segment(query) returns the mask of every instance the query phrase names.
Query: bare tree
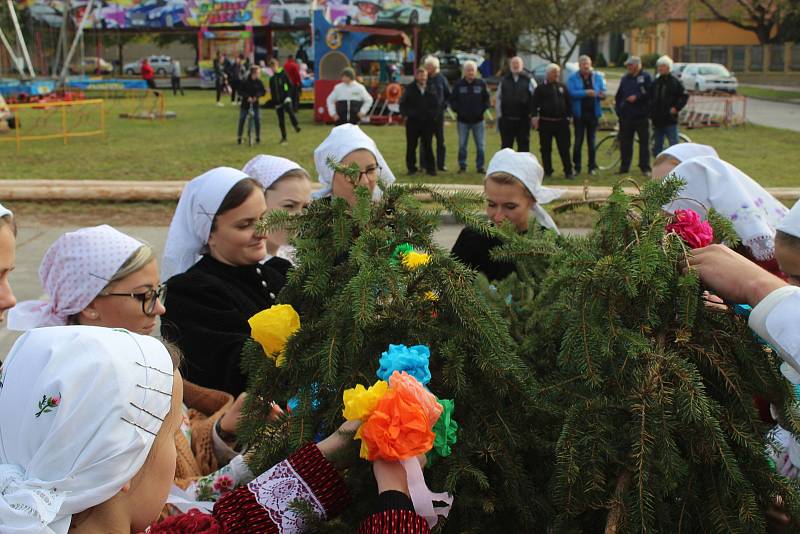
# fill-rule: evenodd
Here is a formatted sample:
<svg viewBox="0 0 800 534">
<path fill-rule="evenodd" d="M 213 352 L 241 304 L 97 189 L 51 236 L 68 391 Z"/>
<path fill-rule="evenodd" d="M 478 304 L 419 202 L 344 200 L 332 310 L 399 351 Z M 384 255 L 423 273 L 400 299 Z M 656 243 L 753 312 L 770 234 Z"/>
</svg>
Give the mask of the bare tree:
<svg viewBox="0 0 800 534">
<path fill-rule="evenodd" d="M 700 0 L 700 3 L 708 9 L 714 17 L 743 30 L 754 32 L 762 45 L 779 41 L 779 31 L 781 23 L 792 14 L 798 14 L 798 2 L 791 0 Z"/>
</svg>

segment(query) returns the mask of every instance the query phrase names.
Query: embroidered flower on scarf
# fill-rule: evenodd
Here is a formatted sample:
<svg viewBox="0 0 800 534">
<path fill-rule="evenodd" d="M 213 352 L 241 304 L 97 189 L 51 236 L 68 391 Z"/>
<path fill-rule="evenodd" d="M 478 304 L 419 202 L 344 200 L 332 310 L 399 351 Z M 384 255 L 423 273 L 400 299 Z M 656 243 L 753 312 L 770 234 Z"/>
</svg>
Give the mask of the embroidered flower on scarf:
<svg viewBox="0 0 800 534">
<path fill-rule="evenodd" d="M 688 245 L 692 248 L 700 248 L 709 245 L 713 240 L 713 230 L 710 224 L 706 221 L 701 220 L 700 215 L 691 209 L 681 210 L 680 209 L 675 211 L 672 222 L 666 226 L 666 232 L 674 232 Z"/>
<path fill-rule="evenodd" d="M 248 321 L 251 328 L 251 337 L 261 345 L 268 357 L 276 360 L 276 367 L 280 367 L 285 363 L 284 349 L 287 341 L 300 327 L 300 320 L 299 316 L 292 306 L 285 305 L 274 305 L 267 309 L 252 316 Z"/>
<path fill-rule="evenodd" d="M 232 490 L 234 486 L 234 482 L 233 478 L 229 475 L 220 475 L 214 482 L 213 486 L 215 490 L 219 492 L 220 494 L 224 494 Z"/>
<path fill-rule="evenodd" d="M 42 414 L 51 412 L 60 405 L 61 400 L 61 396 L 60 392 L 56 395 L 48 397 L 45 393 L 38 404 L 39 411 L 35 415 L 38 419 Z"/>
</svg>

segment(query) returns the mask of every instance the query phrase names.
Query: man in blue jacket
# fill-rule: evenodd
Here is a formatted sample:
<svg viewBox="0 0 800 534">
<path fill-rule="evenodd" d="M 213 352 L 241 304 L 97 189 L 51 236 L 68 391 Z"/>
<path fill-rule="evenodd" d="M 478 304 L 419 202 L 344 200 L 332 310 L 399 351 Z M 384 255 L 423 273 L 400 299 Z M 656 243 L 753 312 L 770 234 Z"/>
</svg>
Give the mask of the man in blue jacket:
<svg viewBox="0 0 800 534">
<path fill-rule="evenodd" d="M 636 134 L 639 139 L 639 167 L 643 175 L 650 177 L 651 172 L 649 152 L 649 121 L 652 81 L 651 75 L 642 70 L 641 59 L 637 56 L 630 56 L 626 62 L 627 74 L 622 77 L 615 99 L 616 112 L 619 118 L 619 139 L 621 158 L 619 173 L 624 174 L 629 172 L 633 154 L 633 139 Z"/>
<path fill-rule="evenodd" d="M 586 55 L 580 55 L 579 60 L 579 71 L 574 73 L 569 77 L 567 85 L 572 102 L 575 136 L 573 155 L 574 173 L 579 174 L 581 170 L 581 156 L 583 140 L 585 135 L 588 147 L 588 163 L 589 175 L 597 175 L 597 168 L 595 150 L 596 131 L 599 119 L 602 114 L 601 101 L 606 97 L 606 80 L 592 69 L 592 59 Z"/>
<path fill-rule="evenodd" d="M 488 88 L 484 80 L 476 77 L 477 71 L 476 62 L 467 60 L 463 64 L 463 77 L 454 85 L 450 99 L 450 107 L 456 113 L 457 119 L 459 143 L 458 155 L 459 173 L 465 172 L 467 167 L 467 149 L 470 132 L 472 132 L 476 147 L 476 169 L 479 174 L 484 174 L 485 152 L 485 138 L 484 117 L 485 111 L 490 107 L 490 97 Z"/>
</svg>

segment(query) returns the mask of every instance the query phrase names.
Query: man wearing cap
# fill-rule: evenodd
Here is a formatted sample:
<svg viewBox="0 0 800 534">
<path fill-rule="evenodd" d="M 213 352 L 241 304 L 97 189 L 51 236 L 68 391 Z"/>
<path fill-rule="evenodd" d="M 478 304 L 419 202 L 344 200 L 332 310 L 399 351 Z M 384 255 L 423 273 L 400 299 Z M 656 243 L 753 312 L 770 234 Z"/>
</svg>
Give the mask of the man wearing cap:
<svg viewBox="0 0 800 534">
<path fill-rule="evenodd" d="M 350 67 L 346 67 L 341 74 L 341 82 L 337 84 L 327 98 L 327 109 L 329 115 L 337 125 L 349 123 L 356 124 L 367 114 L 373 103 L 373 98 L 364 86 L 355 79 L 355 71 Z"/>
<path fill-rule="evenodd" d="M 627 74 L 622 77 L 615 99 L 615 107 L 619 120 L 619 139 L 621 158 L 619 173 L 623 174 L 629 172 L 633 154 L 633 145 L 634 135 L 639 137 L 639 167 L 643 175 L 649 176 L 651 172 L 649 154 L 649 118 L 651 98 L 652 78 L 648 73 L 642 70 L 641 59 L 637 56 L 631 56 L 625 61 Z"/>
<path fill-rule="evenodd" d="M 658 76 L 653 84 L 651 116 L 653 127 L 653 157 L 655 158 L 662 152 L 664 138 L 666 135 L 669 147 L 678 143 L 678 115 L 688 102 L 688 96 L 682 84 L 672 73 L 673 60 L 668 56 L 664 55 L 657 60 L 657 70 Z"/>
</svg>

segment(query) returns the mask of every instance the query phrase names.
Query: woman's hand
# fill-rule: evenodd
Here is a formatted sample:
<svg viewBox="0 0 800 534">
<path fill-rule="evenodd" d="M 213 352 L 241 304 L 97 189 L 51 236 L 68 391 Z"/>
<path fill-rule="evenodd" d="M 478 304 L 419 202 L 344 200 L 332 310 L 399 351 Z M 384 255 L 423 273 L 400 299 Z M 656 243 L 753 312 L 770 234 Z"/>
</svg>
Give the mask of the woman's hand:
<svg viewBox="0 0 800 534">
<path fill-rule="evenodd" d="M 327 460 L 338 467 L 344 466 L 357 456 L 356 450 L 357 446 L 354 440 L 355 434 L 361 424 L 361 420 L 354 420 L 343 423 L 333 434 L 316 444 L 320 451 Z"/>
<path fill-rule="evenodd" d="M 223 415 L 220 420 L 220 427 L 223 431 L 231 434 L 235 434 L 237 429 L 239 420 L 241 417 L 241 412 L 245 402 L 247 395 L 246 393 L 242 393 L 237 397 L 230 410 Z"/>
<path fill-rule="evenodd" d="M 399 491 L 408 496 L 409 492 L 407 481 L 407 475 L 403 466 L 400 462 L 394 461 L 387 461 L 378 459 L 373 462 L 373 471 L 378 487 L 378 494 L 382 493 L 386 491 Z M 425 467 L 427 457 L 423 454 L 416 457 L 419 462 L 421 467 Z"/>
</svg>

